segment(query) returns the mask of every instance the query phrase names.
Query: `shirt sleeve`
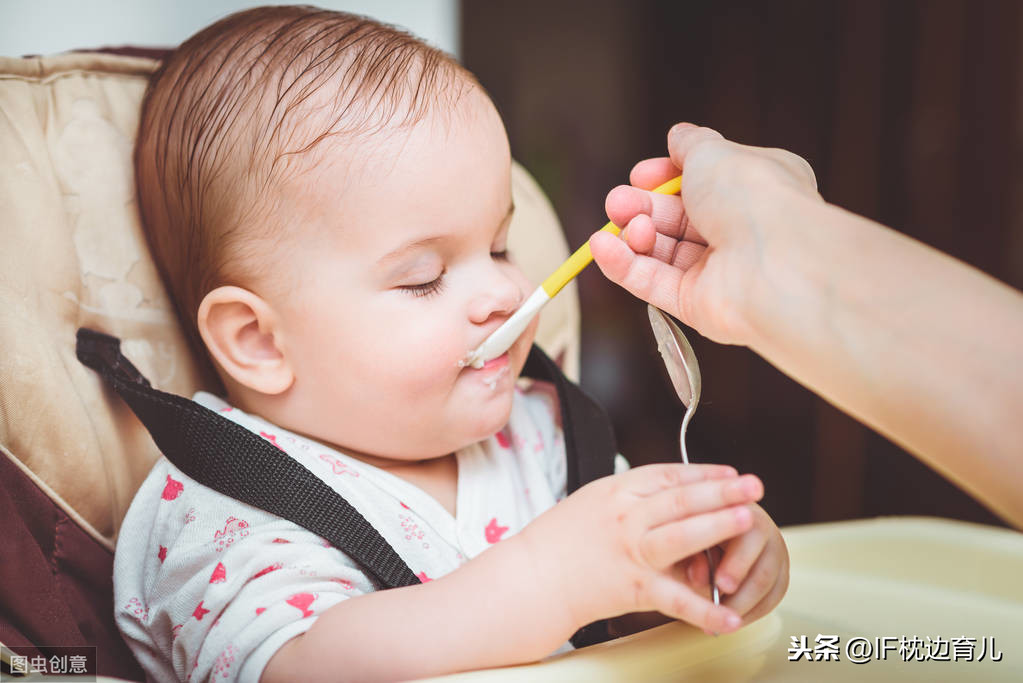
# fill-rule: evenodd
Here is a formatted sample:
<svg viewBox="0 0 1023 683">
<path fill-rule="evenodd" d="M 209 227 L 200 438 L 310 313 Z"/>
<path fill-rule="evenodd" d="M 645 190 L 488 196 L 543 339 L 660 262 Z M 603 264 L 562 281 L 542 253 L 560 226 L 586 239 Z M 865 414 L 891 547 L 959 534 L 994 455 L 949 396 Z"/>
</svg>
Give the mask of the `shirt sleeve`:
<svg viewBox="0 0 1023 683">
<path fill-rule="evenodd" d="M 158 464 L 131 506 L 119 539 L 115 564 L 116 619 L 126 639 L 150 677 L 163 681 L 170 675 L 181 681 L 257 681 L 270 658 L 287 641 L 309 629 L 321 613 L 343 600 L 372 591 L 374 586 L 352 560 L 316 535 L 288 521 L 207 489 L 164 461 Z"/>
</svg>

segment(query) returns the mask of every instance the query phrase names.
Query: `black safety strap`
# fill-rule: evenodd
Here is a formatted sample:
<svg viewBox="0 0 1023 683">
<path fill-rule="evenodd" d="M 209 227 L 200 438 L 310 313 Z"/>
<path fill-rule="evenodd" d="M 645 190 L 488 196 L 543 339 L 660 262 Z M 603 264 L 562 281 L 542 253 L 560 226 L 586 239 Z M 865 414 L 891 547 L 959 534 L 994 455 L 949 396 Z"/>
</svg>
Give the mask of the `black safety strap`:
<svg viewBox="0 0 1023 683">
<path fill-rule="evenodd" d="M 266 440 L 217 413 L 188 399 L 152 388 L 149 382 L 121 352 L 119 338 L 84 328 L 78 331 L 76 352 L 81 362 L 99 373 L 126 402 L 147 429 L 163 454 L 180 470 L 198 482 L 231 497 L 291 521 L 320 536 L 357 562 L 382 589 L 419 584 L 420 580 L 381 535 L 354 507 L 303 465 Z M 552 382 L 557 388 L 567 455 L 568 493 L 591 481 L 612 473 L 615 448 L 609 420 L 599 405 L 563 375 L 557 365 L 534 345 L 527 360 L 524 374 Z M 605 621 L 582 628 L 571 640 L 577 648 L 608 639 Z"/>
<path fill-rule="evenodd" d="M 556 386 L 562 420 L 562 429 L 566 444 L 567 470 L 567 493 L 570 494 L 585 484 L 613 473 L 616 450 L 614 435 L 609 418 L 601 406 L 561 372 L 560 368 L 535 344 L 531 350 L 523 370 L 525 376 L 549 381 Z"/>
</svg>

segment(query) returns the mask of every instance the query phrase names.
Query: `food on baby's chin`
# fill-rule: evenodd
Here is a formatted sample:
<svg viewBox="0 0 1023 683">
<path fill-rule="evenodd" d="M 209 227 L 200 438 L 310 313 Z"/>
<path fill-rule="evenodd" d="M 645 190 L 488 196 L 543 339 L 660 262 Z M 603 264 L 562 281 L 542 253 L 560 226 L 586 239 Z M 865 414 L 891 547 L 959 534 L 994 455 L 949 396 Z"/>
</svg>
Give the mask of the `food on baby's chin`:
<svg viewBox="0 0 1023 683">
<path fill-rule="evenodd" d="M 489 387 L 491 391 L 496 391 L 496 386 L 498 382 L 503 376 L 507 374 L 509 370 L 508 366 L 504 366 L 490 377 L 484 379 L 484 383 Z"/>
</svg>

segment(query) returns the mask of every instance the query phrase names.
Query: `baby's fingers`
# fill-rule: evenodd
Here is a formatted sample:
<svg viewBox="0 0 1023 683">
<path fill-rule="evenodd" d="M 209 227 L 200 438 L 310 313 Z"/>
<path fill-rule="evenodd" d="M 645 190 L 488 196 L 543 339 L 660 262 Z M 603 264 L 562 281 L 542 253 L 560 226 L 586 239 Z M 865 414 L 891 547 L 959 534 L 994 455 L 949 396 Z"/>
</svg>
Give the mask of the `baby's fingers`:
<svg viewBox="0 0 1023 683">
<path fill-rule="evenodd" d="M 617 482 L 631 494 L 644 497 L 653 495 L 665 489 L 670 489 L 707 480 L 732 479 L 737 478 L 737 472 L 733 467 L 725 465 L 709 464 L 688 465 L 680 463 L 657 463 L 634 468 L 614 477 Z"/>
<path fill-rule="evenodd" d="M 767 533 L 755 530 L 734 539 L 728 543 L 724 556 L 717 567 L 716 578 L 719 588 L 726 593 L 734 593 L 746 578 L 754 564 L 760 556 L 768 540 Z"/>
<path fill-rule="evenodd" d="M 723 633 L 734 631 L 742 625 L 742 619 L 734 610 L 723 605 L 716 605 L 712 602 L 699 596 L 682 583 L 663 576 L 658 576 L 649 587 L 648 597 L 652 603 L 652 608 L 667 616 L 687 622 L 710 632 Z"/>
<path fill-rule="evenodd" d="M 749 616 L 750 621 L 762 615 L 750 613 L 762 603 L 769 604 L 767 611 L 782 598 L 787 586 L 788 569 L 787 558 L 781 557 L 769 548 L 757 560 L 737 592 L 727 598 L 727 604 L 740 614 Z"/>
<path fill-rule="evenodd" d="M 652 495 L 644 503 L 643 511 L 645 527 L 652 528 L 687 517 L 731 506 L 755 502 L 763 496 L 763 486 L 760 480 L 754 475 L 747 474 L 736 478 L 702 481 L 664 490 Z M 755 556 L 749 560 L 751 565 Z"/>
<path fill-rule="evenodd" d="M 647 532 L 640 541 L 639 550 L 643 559 L 653 569 L 662 570 L 688 556 L 746 531 L 752 526 L 753 520 L 752 513 L 748 506 L 744 505 L 689 517 L 679 521 L 673 522 L 659 526 Z"/>
</svg>

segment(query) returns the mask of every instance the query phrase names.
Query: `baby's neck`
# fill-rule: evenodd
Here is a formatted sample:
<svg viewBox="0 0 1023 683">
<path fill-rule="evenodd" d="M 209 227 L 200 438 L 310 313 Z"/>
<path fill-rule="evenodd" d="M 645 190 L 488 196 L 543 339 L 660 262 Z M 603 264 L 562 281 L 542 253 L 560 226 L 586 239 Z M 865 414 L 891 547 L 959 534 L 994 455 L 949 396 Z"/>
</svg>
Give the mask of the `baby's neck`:
<svg viewBox="0 0 1023 683">
<path fill-rule="evenodd" d="M 339 443 L 335 443 L 307 431 L 296 425 L 295 420 L 291 419 L 289 403 L 285 395 L 273 396 L 255 393 L 229 381 L 225 381 L 229 403 L 247 413 L 258 416 L 275 425 L 314 441 L 322 443 L 342 453 L 374 467 L 405 478 L 405 474 L 429 472 L 447 467 L 442 461 L 454 461 L 453 453 L 418 459 L 391 458 L 359 451 Z"/>
</svg>

